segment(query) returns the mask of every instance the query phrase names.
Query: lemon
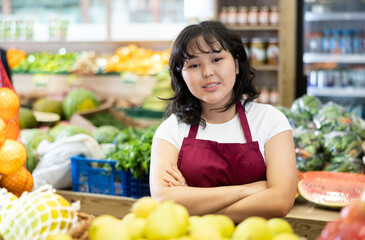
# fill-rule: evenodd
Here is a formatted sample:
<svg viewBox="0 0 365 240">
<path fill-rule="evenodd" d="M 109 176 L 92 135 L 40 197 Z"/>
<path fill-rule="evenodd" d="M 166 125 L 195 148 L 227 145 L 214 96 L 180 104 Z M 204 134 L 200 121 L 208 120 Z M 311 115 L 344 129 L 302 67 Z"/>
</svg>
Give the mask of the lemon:
<svg viewBox="0 0 365 240">
<path fill-rule="evenodd" d="M 220 240 L 224 239 L 222 238 L 220 230 L 214 227 L 215 226 L 204 225 L 202 226 L 200 226 L 192 230 L 192 231 L 190 234 L 190 239 L 193 240 Z"/>
<path fill-rule="evenodd" d="M 111 215 L 101 215 L 92 220 L 90 224 L 89 231 L 89 239 L 92 240 L 114 240 L 118 239 L 129 240 L 130 238 L 128 230 L 121 220 Z"/>
<path fill-rule="evenodd" d="M 236 228 L 233 234 L 232 239 L 233 240 L 270 240 L 272 239 L 272 235 L 267 223 L 266 219 L 265 219 L 261 217 L 249 217 L 241 222 Z"/>
<path fill-rule="evenodd" d="M 272 240 L 299 240 L 300 238 L 299 236 L 293 233 L 281 233 L 277 234 L 276 236 L 274 236 Z"/>
<path fill-rule="evenodd" d="M 267 221 L 267 224 L 271 231 L 273 236 L 274 236 L 280 233 L 292 233 L 293 231 L 293 230 L 290 224 L 285 220 L 281 218 L 272 218 Z"/>
<path fill-rule="evenodd" d="M 132 205 L 132 207 L 131 211 L 136 215 L 136 217 L 142 218 L 146 218 L 150 213 L 151 212 L 157 207 L 158 203 L 157 201 L 150 197 L 143 197 L 139 199 Z"/>
<path fill-rule="evenodd" d="M 228 217 L 224 215 L 217 215 L 216 217 L 219 221 L 221 225 L 221 231 L 223 238 L 231 238 L 232 235 L 235 229 L 235 225 L 233 221 Z"/>
<path fill-rule="evenodd" d="M 134 213 L 128 213 L 122 220 L 122 222 L 126 227 L 127 228 L 131 239 L 138 239 L 143 237 L 145 227 L 146 223 L 146 218 L 137 218 Z"/>
</svg>

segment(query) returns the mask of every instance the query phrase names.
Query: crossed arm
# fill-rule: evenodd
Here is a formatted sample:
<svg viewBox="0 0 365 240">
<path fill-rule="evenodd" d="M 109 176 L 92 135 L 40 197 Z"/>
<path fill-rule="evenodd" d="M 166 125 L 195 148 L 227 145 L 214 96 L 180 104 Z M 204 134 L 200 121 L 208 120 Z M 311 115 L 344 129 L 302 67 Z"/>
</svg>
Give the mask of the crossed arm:
<svg viewBox="0 0 365 240">
<path fill-rule="evenodd" d="M 226 186 L 222 187 L 203 188 L 191 187 L 183 184 L 185 179 L 177 168 L 177 164 L 178 150 L 171 144 L 161 139 L 155 139 L 152 144 L 150 178 L 151 193 L 153 197 L 160 201 L 171 199 L 180 204 L 184 205 L 188 210 L 191 215 L 201 215 L 213 213 L 226 215 L 233 219 L 237 223 L 250 216 L 261 216 L 267 218 L 285 216 L 290 210 L 294 202 L 297 185 L 297 175 L 293 139 L 291 131 L 284 131 L 271 138 L 265 145 L 265 155 L 267 167 L 267 181 L 261 181 L 243 185 Z"/>
</svg>

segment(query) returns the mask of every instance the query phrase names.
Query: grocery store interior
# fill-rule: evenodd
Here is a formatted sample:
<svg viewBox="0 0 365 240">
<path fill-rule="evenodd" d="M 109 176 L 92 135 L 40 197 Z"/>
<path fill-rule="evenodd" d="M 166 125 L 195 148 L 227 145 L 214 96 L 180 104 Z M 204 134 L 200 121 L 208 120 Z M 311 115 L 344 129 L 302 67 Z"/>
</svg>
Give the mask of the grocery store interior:
<svg viewBox="0 0 365 240">
<path fill-rule="evenodd" d="M 106 236 L 115 230 L 100 230 L 94 220 L 103 215 L 122 220 L 130 213 L 144 215 L 140 211 L 152 211 L 149 207 L 160 204 L 148 198 L 148 203 L 139 200 L 151 196 L 149 181 L 151 146 L 154 134 L 160 123 L 167 118 L 165 110 L 174 94 L 168 65 L 172 46 L 177 36 L 186 26 L 208 20 L 219 21 L 240 36 L 255 75 L 253 83 L 260 93 L 254 102 L 272 105 L 286 116 L 293 131 L 297 169 L 297 194 L 292 210 L 284 217 L 280 218 L 291 234 L 288 238 L 275 238 L 275 232 L 265 236 L 258 220 L 252 223 L 258 229 L 251 237 L 242 235 L 242 227 L 236 223 L 229 235 L 214 236 L 187 228 L 174 235 L 163 235 L 146 227 L 143 234 L 134 224 L 135 233 L 114 233 L 121 239 L 293 239 L 310 240 L 365 239 L 365 0 L 57 0 L 0 0 L 0 44 L 1 54 L 0 77 L 0 131 L 5 137 L 0 136 L 0 227 L 0 239 L 44 239 L 53 234 L 63 234 L 74 239 L 113 239 Z M 45 194 L 49 197 L 55 191 L 63 198 L 52 197 L 64 211 L 59 215 L 49 214 L 49 220 L 39 219 L 46 211 L 35 199 Z M 14 221 L 14 215 L 29 211 L 32 205 L 37 213 L 28 218 L 44 228 L 32 227 L 31 220 Z M 3 88 L 13 89 L 19 105 L 11 117 L 13 100 Z M 89 235 L 91 225 L 96 229 L 93 236 Z M 109 219 L 99 223 L 105 228 Z"/>
</svg>

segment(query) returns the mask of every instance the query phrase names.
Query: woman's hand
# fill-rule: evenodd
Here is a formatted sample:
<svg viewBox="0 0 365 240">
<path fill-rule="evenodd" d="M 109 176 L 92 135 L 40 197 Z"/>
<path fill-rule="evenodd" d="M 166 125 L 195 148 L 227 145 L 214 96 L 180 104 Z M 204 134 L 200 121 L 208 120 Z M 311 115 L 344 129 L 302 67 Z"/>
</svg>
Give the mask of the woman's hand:
<svg viewBox="0 0 365 240">
<path fill-rule="evenodd" d="M 168 183 L 169 187 L 186 186 L 187 186 L 185 179 L 181 173 L 177 168 L 178 167 L 173 166 L 172 168 L 166 168 L 165 170 L 168 175 L 163 177 L 163 180 Z"/>
</svg>

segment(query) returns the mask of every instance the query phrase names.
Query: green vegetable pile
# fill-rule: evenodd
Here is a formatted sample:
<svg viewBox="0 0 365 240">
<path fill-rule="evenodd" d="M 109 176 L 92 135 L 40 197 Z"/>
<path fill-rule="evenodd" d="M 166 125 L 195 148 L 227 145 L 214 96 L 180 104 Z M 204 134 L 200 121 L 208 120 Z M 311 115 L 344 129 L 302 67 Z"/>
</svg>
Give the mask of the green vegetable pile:
<svg viewBox="0 0 365 240">
<path fill-rule="evenodd" d="M 117 169 L 122 169 L 126 171 L 130 171 L 133 175 L 135 179 L 136 178 L 148 176 L 149 172 L 150 162 L 151 146 L 153 137 L 155 132 L 157 128 L 157 124 L 152 126 L 144 129 L 136 129 L 129 127 L 125 128 L 116 136 L 114 140 L 115 148 L 106 154 L 106 158 L 111 160 L 115 160 L 118 162 L 116 166 Z"/>
<path fill-rule="evenodd" d="M 365 169 L 363 161 L 361 160 L 364 155 L 363 144 L 365 147 L 365 121 L 360 117 L 347 111 L 345 108 L 332 102 L 322 103 L 319 99 L 314 96 L 303 95 L 303 96 L 295 100 L 290 108 L 279 106 L 277 107 L 288 119 L 293 128 L 293 133 L 296 155 L 297 167 L 301 172 L 322 170 L 327 171 L 362 173 Z"/>
</svg>

